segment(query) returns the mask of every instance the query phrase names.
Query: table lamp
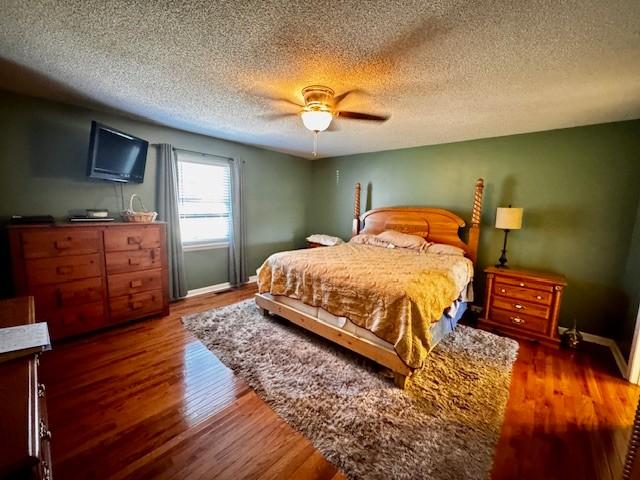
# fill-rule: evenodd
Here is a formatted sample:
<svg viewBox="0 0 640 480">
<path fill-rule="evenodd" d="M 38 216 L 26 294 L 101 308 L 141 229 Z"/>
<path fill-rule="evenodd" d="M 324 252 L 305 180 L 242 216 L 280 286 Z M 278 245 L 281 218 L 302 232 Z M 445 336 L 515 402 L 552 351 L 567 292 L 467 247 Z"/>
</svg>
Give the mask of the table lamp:
<svg viewBox="0 0 640 480">
<path fill-rule="evenodd" d="M 522 226 L 523 208 L 512 208 L 510 204 L 509 207 L 501 207 L 497 208 L 495 228 L 502 229 L 505 231 L 502 253 L 496 266 L 498 268 L 508 268 L 507 261 L 507 245 L 508 233 L 512 230 L 516 230 L 521 229 Z"/>
</svg>

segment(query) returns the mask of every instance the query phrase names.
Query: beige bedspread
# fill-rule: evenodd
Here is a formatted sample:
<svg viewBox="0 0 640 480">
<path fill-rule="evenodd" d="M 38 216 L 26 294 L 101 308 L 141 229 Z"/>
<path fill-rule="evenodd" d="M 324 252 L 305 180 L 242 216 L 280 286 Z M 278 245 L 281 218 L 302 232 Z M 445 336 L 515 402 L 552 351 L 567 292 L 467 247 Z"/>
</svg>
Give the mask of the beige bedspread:
<svg viewBox="0 0 640 480">
<path fill-rule="evenodd" d="M 367 329 L 380 338 L 394 345 L 396 351 L 406 364 L 413 368 L 421 367 L 431 347 L 430 328 L 466 287 L 473 275 L 473 265 L 469 259 L 459 256 L 426 254 L 404 249 L 387 249 L 374 246 L 348 243 L 343 245 L 277 253 L 269 257 L 258 271 L 259 292 L 291 297 L 313 306 L 320 307 L 337 316 L 345 316 L 357 325 Z"/>
</svg>

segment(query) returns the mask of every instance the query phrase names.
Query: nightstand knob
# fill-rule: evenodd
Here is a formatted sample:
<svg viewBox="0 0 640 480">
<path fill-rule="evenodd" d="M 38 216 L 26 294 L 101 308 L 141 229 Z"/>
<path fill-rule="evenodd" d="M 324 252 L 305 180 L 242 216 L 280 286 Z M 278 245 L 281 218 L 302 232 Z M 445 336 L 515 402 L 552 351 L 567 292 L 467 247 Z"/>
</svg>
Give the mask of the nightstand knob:
<svg viewBox="0 0 640 480">
<path fill-rule="evenodd" d="M 542 300 L 542 296 L 538 295 L 537 294 L 536 299 L 541 300 Z"/>
<path fill-rule="evenodd" d="M 519 286 L 521 287 L 525 287 L 525 284 L 521 282 L 520 284 L 519 282 Z"/>
<path fill-rule="evenodd" d="M 517 309 L 524 309 L 525 307 L 523 305 L 519 304 L 514 304 L 513 306 Z"/>
<path fill-rule="evenodd" d="M 506 289 L 502 288 L 500 290 L 501 293 L 506 293 Z"/>
<path fill-rule="evenodd" d="M 525 322 L 525 320 L 520 318 L 516 316 L 517 317 L 510 317 L 512 323 L 517 324 L 524 324 Z"/>
</svg>

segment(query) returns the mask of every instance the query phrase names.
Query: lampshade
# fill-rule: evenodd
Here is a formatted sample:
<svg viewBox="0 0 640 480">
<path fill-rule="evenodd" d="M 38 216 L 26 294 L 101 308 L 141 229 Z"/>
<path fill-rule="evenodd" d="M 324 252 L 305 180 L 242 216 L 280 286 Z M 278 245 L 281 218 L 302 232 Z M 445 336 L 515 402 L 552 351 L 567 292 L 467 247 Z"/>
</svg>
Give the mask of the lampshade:
<svg viewBox="0 0 640 480">
<path fill-rule="evenodd" d="M 301 115 L 304 126 L 308 129 L 312 131 L 322 132 L 328 128 L 330 124 L 332 119 L 332 115 L 330 111 L 316 110 L 311 110 L 309 111 L 304 111 Z"/>
<path fill-rule="evenodd" d="M 514 230 L 521 229 L 522 225 L 523 210 L 522 208 L 502 207 L 497 208 L 496 219 L 495 227 L 499 229 L 508 230 Z"/>
</svg>

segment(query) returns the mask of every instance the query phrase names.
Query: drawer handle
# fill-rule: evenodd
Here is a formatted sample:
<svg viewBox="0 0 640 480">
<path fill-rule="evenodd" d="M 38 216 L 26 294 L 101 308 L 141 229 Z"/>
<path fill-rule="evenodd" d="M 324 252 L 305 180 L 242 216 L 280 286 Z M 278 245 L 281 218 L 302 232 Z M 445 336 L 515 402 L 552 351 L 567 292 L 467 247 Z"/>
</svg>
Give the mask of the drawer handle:
<svg viewBox="0 0 640 480">
<path fill-rule="evenodd" d="M 46 388 L 44 384 L 39 383 L 38 385 L 37 394 L 39 398 L 44 398 L 46 394 Z"/>
<path fill-rule="evenodd" d="M 526 308 L 523 305 L 519 304 L 515 303 L 517 304 L 513 304 L 513 306 L 517 309 L 522 309 L 522 310 Z"/>
<path fill-rule="evenodd" d="M 506 293 L 506 289 L 502 288 L 500 290 L 501 293 Z"/>
<path fill-rule="evenodd" d="M 39 423 L 40 431 L 40 438 L 46 440 L 51 440 L 52 436 L 51 432 L 48 427 L 41 418 Z"/>
<path fill-rule="evenodd" d="M 127 243 L 131 245 L 134 244 L 141 244 L 142 242 L 142 237 L 138 236 L 130 236 L 128 237 L 127 238 Z"/>
<path fill-rule="evenodd" d="M 132 310 L 136 310 L 140 309 L 144 307 L 144 303 L 142 302 L 130 302 L 130 309 Z"/>
<path fill-rule="evenodd" d="M 135 266 L 140 265 L 140 260 L 136 258 L 129 258 L 128 263 L 130 264 L 128 265 Z"/>
<path fill-rule="evenodd" d="M 61 275 L 65 275 L 69 274 L 73 272 L 73 266 L 67 265 L 65 266 L 58 266 L 56 269 L 57 274 Z"/>
<path fill-rule="evenodd" d="M 150 257 L 152 261 L 155 261 L 155 249 L 154 249 L 150 251 Z"/>
<path fill-rule="evenodd" d="M 42 476 L 44 480 L 51 480 L 52 478 L 51 468 L 46 461 L 42 461 Z"/>
<path fill-rule="evenodd" d="M 525 323 L 525 320 L 521 318 L 516 316 L 517 317 L 510 317 L 510 320 L 515 324 L 520 325 Z"/>
<path fill-rule="evenodd" d="M 536 295 L 536 299 L 541 300 L 542 300 L 543 297 L 540 295 Z"/>
<path fill-rule="evenodd" d="M 525 283 L 521 283 L 523 282 L 519 283 L 520 288 L 521 287 L 525 287 L 526 286 Z"/>
<path fill-rule="evenodd" d="M 143 283 L 142 280 L 132 280 L 130 283 L 130 287 L 132 288 L 136 288 L 142 286 Z"/>
</svg>

